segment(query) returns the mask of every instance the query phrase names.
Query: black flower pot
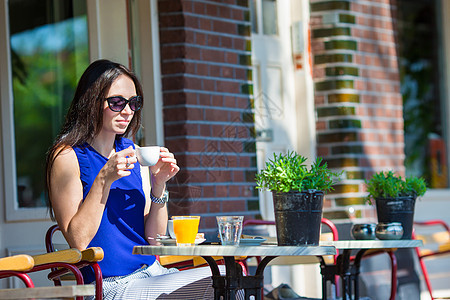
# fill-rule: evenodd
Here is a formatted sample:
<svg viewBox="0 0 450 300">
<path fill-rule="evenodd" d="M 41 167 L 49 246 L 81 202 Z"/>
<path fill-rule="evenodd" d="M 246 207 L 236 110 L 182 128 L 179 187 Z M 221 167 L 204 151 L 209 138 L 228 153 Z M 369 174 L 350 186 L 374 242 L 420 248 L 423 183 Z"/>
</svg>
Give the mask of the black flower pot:
<svg viewBox="0 0 450 300">
<path fill-rule="evenodd" d="M 315 190 L 310 190 L 301 192 L 273 192 L 273 196 L 277 237 L 278 245 L 283 246 L 315 245 L 319 244 L 324 192 Z"/>
<path fill-rule="evenodd" d="M 407 197 L 385 198 L 375 198 L 378 221 L 380 223 L 385 223 L 400 222 L 402 225 L 404 233 L 403 234 L 402 239 L 411 239 L 412 235 L 414 215 L 415 202 L 416 198 L 411 196 Z"/>
</svg>

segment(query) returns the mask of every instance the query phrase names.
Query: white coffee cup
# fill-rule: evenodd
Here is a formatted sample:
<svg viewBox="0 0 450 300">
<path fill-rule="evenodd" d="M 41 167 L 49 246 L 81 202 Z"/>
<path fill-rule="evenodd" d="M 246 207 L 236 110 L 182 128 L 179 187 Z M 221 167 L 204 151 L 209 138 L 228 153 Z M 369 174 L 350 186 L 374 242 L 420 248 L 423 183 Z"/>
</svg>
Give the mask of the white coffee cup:
<svg viewBox="0 0 450 300">
<path fill-rule="evenodd" d="M 158 146 L 148 146 L 144 147 L 136 147 L 136 152 L 137 158 L 139 162 L 142 166 L 151 166 L 155 165 L 158 161 L 160 156 L 160 147 Z"/>
<path fill-rule="evenodd" d="M 169 235 L 172 239 L 176 239 L 176 238 L 173 227 L 173 220 L 168 220 L 168 231 Z"/>
</svg>

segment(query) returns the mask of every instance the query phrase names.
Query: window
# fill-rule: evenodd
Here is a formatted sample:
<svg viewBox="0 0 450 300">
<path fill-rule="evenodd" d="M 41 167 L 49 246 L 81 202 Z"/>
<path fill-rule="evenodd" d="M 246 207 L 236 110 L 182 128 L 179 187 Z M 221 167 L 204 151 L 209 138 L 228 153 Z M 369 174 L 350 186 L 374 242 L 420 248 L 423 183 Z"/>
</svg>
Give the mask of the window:
<svg viewBox="0 0 450 300">
<path fill-rule="evenodd" d="M 13 120 L 14 128 L 12 140 L 14 146 L 16 179 L 16 201 L 15 208 L 29 208 L 44 207 L 46 202 L 44 192 L 44 174 L 45 154 L 60 129 L 67 109 L 72 99 L 78 79 L 89 63 L 87 15 L 85 1 L 65 0 L 42 1 L 38 0 L 9 0 L 9 28 L 11 68 L 13 101 Z"/>
<path fill-rule="evenodd" d="M 278 23 L 277 0 L 252 0 L 250 4 L 250 9 L 252 25 L 252 33 L 261 33 L 265 35 L 278 35 Z"/>
<path fill-rule="evenodd" d="M 404 107 L 405 151 L 405 156 L 406 175 L 425 176 L 429 187 L 434 188 L 448 188 L 448 182 L 447 135 L 446 130 L 447 126 L 446 107 L 447 102 L 445 88 L 445 83 L 442 75 L 445 71 L 445 61 L 441 30 L 443 26 L 440 16 L 440 1 L 434 0 L 425 1 L 421 0 L 398 0 L 398 28 L 399 62 L 401 78 L 401 89 Z"/>
</svg>

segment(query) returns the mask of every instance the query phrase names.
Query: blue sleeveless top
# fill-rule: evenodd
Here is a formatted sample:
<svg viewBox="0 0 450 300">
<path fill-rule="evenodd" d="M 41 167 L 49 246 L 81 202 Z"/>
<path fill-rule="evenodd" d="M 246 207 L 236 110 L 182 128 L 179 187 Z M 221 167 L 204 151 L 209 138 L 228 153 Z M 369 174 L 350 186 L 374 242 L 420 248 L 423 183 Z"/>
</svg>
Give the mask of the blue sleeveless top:
<svg viewBox="0 0 450 300">
<path fill-rule="evenodd" d="M 99 263 L 104 278 L 114 276 L 128 275 L 144 265 L 152 265 L 155 260 L 155 256 L 133 255 L 132 250 L 135 245 L 148 245 L 144 231 L 144 219 L 145 197 L 142 185 L 142 179 L 138 161 L 132 170 L 130 175 L 117 180 L 112 184 L 99 228 L 96 234 L 87 247 L 97 246 L 102 248 L 104 252 L 104 259 Z M 80 168 L 80 177 L 83 187 L 83 201 L 86 197 L 97 175 L 108 159 L 99 153 L 88 144 L 84 144 L 73 148 L 77 156 Z M 134 144 L 131 140 L 124 138 L 119 138 L 115 140 L 116 153 L 131 146 L 134 148 Z M 92 268 L 83 268 L 83 272 L 85 283 L 89 283 L 95 280 Z"/>
</svg>

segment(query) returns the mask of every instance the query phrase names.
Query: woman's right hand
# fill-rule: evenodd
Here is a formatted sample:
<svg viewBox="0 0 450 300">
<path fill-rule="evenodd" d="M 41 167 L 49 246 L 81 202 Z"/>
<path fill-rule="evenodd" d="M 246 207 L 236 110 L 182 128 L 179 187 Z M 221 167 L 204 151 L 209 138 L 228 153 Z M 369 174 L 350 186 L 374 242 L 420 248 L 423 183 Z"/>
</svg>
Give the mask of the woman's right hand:
<svg viewBox="0 0 450 300">
<path fill-rule="evenodd" d="M 123 177 L 129 176 L 132 172 L 130 170 L 134 168 L 134 165 L 137 161 L 135 151 L 132 146 L 131 146 L 123 150 L 115 153 L 110 157 L 108 161 L 102 169 L 102 172 L 105 177 L 107 182 L 111 184 L 115 181 Z"/>
</svg>

